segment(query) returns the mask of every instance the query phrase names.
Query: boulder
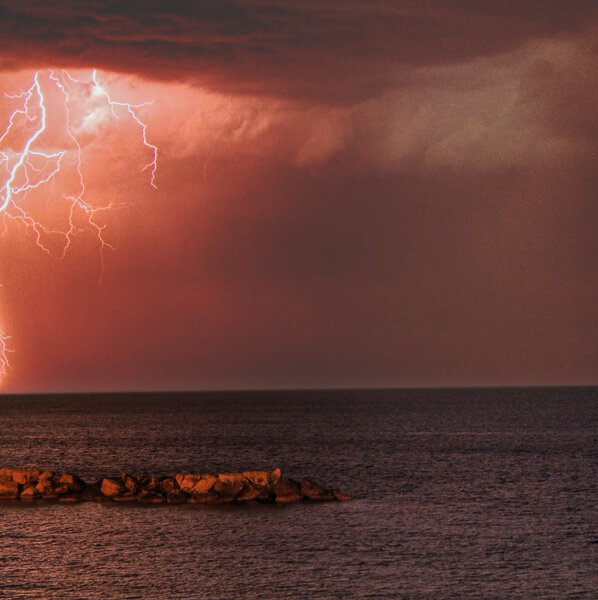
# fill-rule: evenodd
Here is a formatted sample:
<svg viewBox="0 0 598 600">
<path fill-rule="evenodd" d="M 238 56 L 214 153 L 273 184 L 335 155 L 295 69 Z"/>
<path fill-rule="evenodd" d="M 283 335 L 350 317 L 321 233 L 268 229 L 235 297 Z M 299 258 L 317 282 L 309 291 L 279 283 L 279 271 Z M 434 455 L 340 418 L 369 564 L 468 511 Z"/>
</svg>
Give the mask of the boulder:
<svg viewBox="0 0 598 600">
<path fill-rule="evenodd" d="M 265 487 L 270 484 L 270 473 L 263 471 L 246 471 L 242 474 L 249 482 L 256 486 L 260 486 Z"/>
<path fill-rule="evenodd" d="M 159 490 L 164 494 L 168 494 L 175 491 L 180 491 L 179 486 L 174 478 L 170 477 L 162 477 L 159 482 Z"/>
<path fill-rule="evenodd" d="M 303 497 L 301 492 L 299 483 L 291 479 L 278 479 L 272 486 L 272 491 L 275 495 L 275 501 L 278 503 L 290 503 L 300 501 Z"/>
<path fill-rule="evenodd" d="M 313 501 L 330 501 L 335 499 L 333 492 L 331 490 L 324 488 L 318 484 L 310 480 L 302 480 L 300 486 L 300 490 L 303 497 Z"/>
<path fill-rule="evenodd" d="M 45 470 L 39 474 L 38 481 L 40 481 L 50 479 L 55 476 L 54 475 L 53 471 Z"/>
<path fill-rule="evenodd" d="M 351 500 L 351 496 L 348 495 L 344 493 L 337 489 L 331 490 L 335 500 L 342 501 L 347 501 Z"/>
<path fill-rule="evenodd" d="M 181 476 L 177 475 L 175 479 L 181 490 L 187 493 L 194 493 L 198 494 L 206 492 L 210 489 L 217 480 L 216 476 L 209 474 L 186 474 Z"/>
<path fill-rule="evenodd" d="M 42 479 L 40 479 L 35 486 L 36 490 L 41 494 L 48 494 L 52 492 L 54 488 L 53 482 L 50 478 L 46 478 Z"/>
<path fill-rule="evenodd" d="M 36 486 L 32 484 L 27 484 L 23 489 L 20 494 L 20 498 L 28 500 L 31 499 L 39 498 L 40 494 L 36 488 Z"/>
<path fill-rule="evenodd" d="M 5 468 L 0 470 L 0 477 L 11 479 L 18 484 L 25 485 L 37 481 L 40 473 L 39 469 L 35 468 L 19 469 L 9 469 Z"/>
<path fill-rule="evenodd" d="M 268 500 L 270 496 L 270 492 L 269 488 L 261 486 L 257 486 L 247 483 L 243 488 L 236 498 L 236 502 L 264 501 Z"/>
<path fill-rule="evenodd" d="M 159 478 L 155 476 L 139 475 L 137 479 L 138 492 L 145 490 L 146 491 L 156 492 L 159 488 Z"/>
<path fill-rule="evenodd" d="M 223 501 L 219 496 L 219 495 L 211 491 L 204 494 L 194 495 L 189 496 L 187 503 L 194 504 L 217 504 Z"/>
<path fill-rule="evenodd" d="M 219 479 L 212 487 L 211 491 L 218 496 L 219 500 L 223 502 L 233 502 L 245 486 L 242 480 L 233 480 L 226 482 L 224 482 Z"/>
<path fill-rule="evenodd" d="M 269 478 L 269 483 L 271 484 L 275 483 L 281 479 L 281 470 L 280 468 L 276 468 L 270 473 Z"/>
<path fill-rule="evenodd" d="M 172 504 L 178 504 L 187 502 L 188 497 L 181 489 L 177 489 L 167 493 L 166 498 L 167 503 Z"/>
<path fill-rule="evenodd" d="M 178 473 L 175 478 L 181 490 L 185 492 L 189 493 L 194 486 L 202 477 L 201 475 L 193 474 L 186 474 L 182 475 Z"/>
<path fill-rule="evenodd" d="M 59 478 L 57 482 L 60 487 L 66 487 L 66 492 L 73 492 L 78 493 L 84 490 L 87 485 L 81 478 L 76 475 L 66 473 L 62 473 Z"/>
<path fill-rule="evenodd" d="M 130 493 L 134 494 L 137 492 L 138 488 L 137 482 L 134 477 L 124 472 L 121 472 L 121 478 L 124 488 Z"/>
<path fill-rule="evenodd" d="M 102 482 L 101 487 L 101 493 L 105 496 L 109 497 L 113 497 L 121 493 L 124 487 L 121 481 L 109 478 L 105 478 Z"/>
<path fill-rule="evenodd" d="M 211 490 L 214 485 L 218 480 L 215 476 L 208 474 L 203 476 L 194 484 L 189 493 L 195 495 L 205 494 Z"/>
<path fill-rule="evenodd" d="M 240 484 L 242 485 L 246 483 L 246 479 L 243 473 L 220 473 L 218 476 L 218 481 L 228 485 L 236 485 Z"/>
<path fill-rule="evenodd" d="M 19 484 L 11 479 L 0 479 L 0 498 L 5 499 L 16 499 L 19 494 Z"/>
</svg>

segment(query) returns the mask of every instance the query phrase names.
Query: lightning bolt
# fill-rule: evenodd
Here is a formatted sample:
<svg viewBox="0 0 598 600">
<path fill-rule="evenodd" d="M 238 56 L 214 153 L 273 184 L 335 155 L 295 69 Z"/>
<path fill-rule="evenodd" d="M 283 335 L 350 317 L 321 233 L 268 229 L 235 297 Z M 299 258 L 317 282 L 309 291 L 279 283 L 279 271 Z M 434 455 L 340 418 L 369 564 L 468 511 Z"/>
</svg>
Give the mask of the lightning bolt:
<svg viewBox="0 0 598 600">
<path fill-rule="evenodd" d="M 75 235 L 90 230 L 97 238 L 100 250 L 101 274 L 104 269 L 104 251 L 112 248 L 103 235 L 106 225 L 98 218 L 101 214 L 118 206 L 113 200 L 106 205 L 97 205 L 87 199 L 82 159 L 84 151 L 83 135 L 87 131 L 90 116 L 102 111 L 104 117 L 122 122 L 127 117 L 139 128 L 142 143 L 151 158 L 140 170 L 150 172 L 150 185 L 157 189 L 155 181 L 158 162 L 158 147 L 148 141 L 147 124 L 139 116 L 139 110 L 152 102 L 134 104 L 114 99 L 101 83 L 95 69 L 88 80 L 77 79 L 65 71 L 36 71 L 29 89 L 15 94 L 4 93 L 5 98 L 16 104 L 0 137 L 0 235 L 5 232 L 11 222 L 32 234 L 36 244 L 44 252 L 59 259 L 64 258 Z M 67 215 L 63 227 L 46 223 L 37 215 L 37 211 L 47 207 L 60 177 L 66 176 L 75 182 L 68 184 L 69 189 L 59 195 Z M 0 329 L 0 383 L 11 368 L 8 357 L 10 336 Z"/>
</svg>

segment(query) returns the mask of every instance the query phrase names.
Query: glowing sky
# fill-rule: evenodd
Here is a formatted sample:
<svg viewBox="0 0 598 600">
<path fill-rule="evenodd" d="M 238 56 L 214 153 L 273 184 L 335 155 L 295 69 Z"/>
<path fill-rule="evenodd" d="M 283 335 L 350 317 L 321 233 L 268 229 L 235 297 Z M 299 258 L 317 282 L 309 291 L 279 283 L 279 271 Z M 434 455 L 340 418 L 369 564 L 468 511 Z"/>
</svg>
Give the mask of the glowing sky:
<svg viewBox="0 0 598 600">
<path fill-rule="evenodd" d="M 598 384 L 598 251 L 596 190 L 598 186 L 598 13 L 593 2 L 472 1 L 296 1 L 273 0 L 112 2 L 0 2 L 0 90 L 12 95 L 29 89 L 36 71 L 68 74 L 90 85 L 77 88 L 82 100 L 74 105 L 87 200 L 93 206 L 115 206 L 97 217 L 108 247 L 103 250 L 92 227 L 74 235 L 63 259 L 39 251 L 34 234 L 0 214 L 0 331 L 9 336 L 11 371 L 2 383 L 2 391 L 255 388 L 270 387 L 573 384 Z M 94 68 L 103 87 L 118 101 L 144 105 L 137 110 L 160 154 L 153 188 L 144 167 L 151 158 L 134 120 L 112 117 L 89 83 Z M 53 227 L 65 224 L 61 197 L 76 184 L 72 171 L 30 197 L 37 214 Z M 47 151 L 65 145 L 56 95 Z M 5 130 L 16 100 L 0 96 L 0 130 Z"/>
</svg>

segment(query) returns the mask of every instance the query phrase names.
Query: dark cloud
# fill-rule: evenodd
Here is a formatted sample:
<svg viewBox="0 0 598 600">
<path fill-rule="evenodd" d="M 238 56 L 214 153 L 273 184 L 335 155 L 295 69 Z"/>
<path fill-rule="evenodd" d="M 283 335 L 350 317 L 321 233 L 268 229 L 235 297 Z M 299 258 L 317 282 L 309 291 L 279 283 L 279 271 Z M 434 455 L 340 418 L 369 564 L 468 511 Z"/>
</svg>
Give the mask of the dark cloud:
<svg viewBox="0 0 598 600">
<path fill-rule="evenodd" d="M 451 2 L 377 1 L 366 2 L 346 1 L 283 2 L 274 0 L 117 2 L 62 0 L 54 2 L 0 2 L 1 65 L 5 68 L 55 66 L 94 66 L 108 70 L 140 73 L 152 78 L 195 79 L 219 89 L 281 95 L 318 96 L 335 101 L 360 99 L 388 86 L 405 67 L 447 64 L 507 50 L 533 39 L 581 29 L 595 13 L 595 3 L 581 0 L 543 2 L 527 0 L 502 2 L 494 4 L 466 1 Z"/>
</svg>

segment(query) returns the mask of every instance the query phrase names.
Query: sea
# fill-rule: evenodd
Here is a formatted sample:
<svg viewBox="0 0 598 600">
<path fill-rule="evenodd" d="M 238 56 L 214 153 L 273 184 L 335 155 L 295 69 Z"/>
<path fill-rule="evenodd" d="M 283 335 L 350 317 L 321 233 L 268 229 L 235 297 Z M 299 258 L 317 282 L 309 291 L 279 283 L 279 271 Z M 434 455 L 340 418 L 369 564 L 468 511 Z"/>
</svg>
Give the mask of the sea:
<svg viewBox="0 0 598 600">
<path fill-rule="evenodd" d="M 598 387 L 564 388 L 533 388 L 145 393 L 0 396 L 0 466 L 41 468 L 77 473 L 89 482 L 122 471 L 161 474 L 282 469 L 284 477 L 309 478 L 352 495 L 348 502 L 241 505 L 140 505 L 88 502 L 79 504 L 0 502 L 0 599 L 141 599 L 299 599 L 539 599 L 598 598 Z"/>
</svg>

